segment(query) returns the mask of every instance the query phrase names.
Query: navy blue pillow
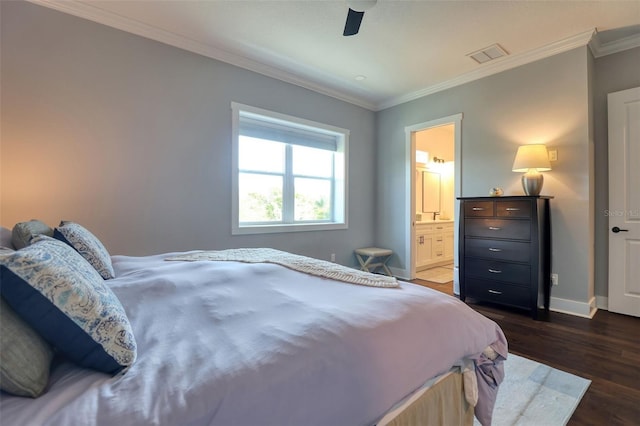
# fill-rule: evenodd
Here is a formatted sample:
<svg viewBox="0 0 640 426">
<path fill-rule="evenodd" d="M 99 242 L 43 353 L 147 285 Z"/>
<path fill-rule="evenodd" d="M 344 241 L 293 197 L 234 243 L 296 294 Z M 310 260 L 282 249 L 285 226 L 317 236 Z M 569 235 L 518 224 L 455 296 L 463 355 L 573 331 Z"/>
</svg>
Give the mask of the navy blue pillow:
<svg viewBox="0 0 640 426">
<path fill-rule="evenodd" d="M 135 363 L 137 348 L 129 321 L 120 302 L 95 269 L 76 251 L 64 243 L 46 236 L 38 236 L 31 241 L 31 245 L 9 254 L 0 255 L 0 292 L 5 300 L 19 316 L 45 339 L 78 365 L 113 374 Z"/>
</svg>

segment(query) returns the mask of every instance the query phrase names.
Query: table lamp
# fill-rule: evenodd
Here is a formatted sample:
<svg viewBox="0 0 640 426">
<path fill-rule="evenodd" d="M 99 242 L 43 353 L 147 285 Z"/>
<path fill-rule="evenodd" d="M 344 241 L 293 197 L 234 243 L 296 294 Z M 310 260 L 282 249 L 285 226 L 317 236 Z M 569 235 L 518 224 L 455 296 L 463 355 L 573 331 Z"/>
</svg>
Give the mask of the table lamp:
<svg viewBox="0 0 640 426">
<path fill-rule="evenodd" d="M 521 179 L 523 188 L 526 195 L 531 196 L 535 196 L 539 195 L 543 185 L 543 175 L 538 172 L 551 170 L 551 167 L 546 146 L 541 144 L 535 144 L 531 145 L 524 145 L 519 147 L 516 154 L 512 169 L 513 172 L 525 172 Z"/>
</svg>

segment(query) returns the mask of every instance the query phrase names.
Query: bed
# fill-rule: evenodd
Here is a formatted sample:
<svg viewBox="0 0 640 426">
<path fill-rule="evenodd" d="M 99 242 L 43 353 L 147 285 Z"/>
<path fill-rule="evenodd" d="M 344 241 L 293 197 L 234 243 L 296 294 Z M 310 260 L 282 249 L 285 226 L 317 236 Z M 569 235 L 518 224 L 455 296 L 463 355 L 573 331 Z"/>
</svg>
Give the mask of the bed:
<svg viewBox="0 0 640 426">
<path fill-rule="evenodd" d="M 123 306 L 136 342 L 136 360 L 114 375 L 82 367 L 58 355 L 52 364 L 46 390 L 35 399 L 0 393 L 0 411 L 3 424 L 58 425 L 371 425 L 425 424 L 425 416 L 431 416 L 429 424 L 471 424 L 474 411 L 481 422 L 488 425 L 508 348 L 500 326 L 476 312 L 457 299 L 422 286 L 399 281 L 394 287 L 355 284 L 304 272 L 277 263 L 197 259 L 201 251 L 134 257 L 109 255 L 114 277 L 104 281 Z"/>
</svg>

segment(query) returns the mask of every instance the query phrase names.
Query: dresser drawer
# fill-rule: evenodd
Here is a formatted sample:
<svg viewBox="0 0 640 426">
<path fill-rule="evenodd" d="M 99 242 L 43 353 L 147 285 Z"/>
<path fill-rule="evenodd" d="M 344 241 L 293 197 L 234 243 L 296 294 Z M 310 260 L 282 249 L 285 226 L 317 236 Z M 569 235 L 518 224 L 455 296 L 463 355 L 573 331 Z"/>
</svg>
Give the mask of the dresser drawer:
<svg viewBox="0 0 640 426">
<path fill-rule="evenodd" d="M 524 240 L 530 240 L 531 232 L 531 222 L 527 220 L 512 220 L 490 219 L 479 219 L 465 219 L 465 236 L 471 236 L 489 238 L 502 238 Z"/>
<path fill-rule="evenodd" d="M 487 260 L 465 257 L 465 278 L 470 277 L 511 283 L 516 285 L 529 286 L 531 282 L 531 269 L 529 265 Z"/>
<path fill-rule="evenodd" d="M 531 217 L 531 202 L 527 201 L 502 201 L 496 203 L 496 215 L 500 217 L 528 218 Z"/>
<path fill-rule="evenodd" d="M 476 257 L 494 260 L 502 260 L 528 263 L 530 260 L 530 242 L 521 242 L 498 240 L 470 238 L 465 238 L 465 255 L 471 257 Z"/>
<path fill-rule="evenodd" d="M 491 217 L 495 214 L 493 201 L 476 201 L 472 202 L 464 202 L 464 213 L 465 217 Z"/>
<path fill-rule="evenodd" d="M 466 289 L 466 295 L 475 299 L 519 307 L 528 308 L 531 306 L 531 297 L 529 288 L 516 286 L 498 282 L 471 278 L 467 278 L 465 283 Z"/>
</svg>

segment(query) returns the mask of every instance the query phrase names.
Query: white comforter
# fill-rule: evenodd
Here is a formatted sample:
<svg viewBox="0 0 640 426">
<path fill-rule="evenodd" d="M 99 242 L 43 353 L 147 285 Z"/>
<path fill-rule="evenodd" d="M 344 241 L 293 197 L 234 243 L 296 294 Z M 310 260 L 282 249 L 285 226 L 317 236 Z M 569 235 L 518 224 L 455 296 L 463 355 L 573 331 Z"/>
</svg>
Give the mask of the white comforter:
<svg viewBox="0 0 640 426">
<path fill-rule="evenodd" d="M 206 261 L 192 262 L 163 261 L 174 253 L 145 257 L 113 256 L 116 278 L 107 282 L 122 302 L 131 322 L 138 346 L 138 361 L 124 374 L 114 377 L 62 363 L 53 369 L 50 387 L 44 395 L 35 400 L 1 394 L 0 401 L 1 424 L 102 425 L 372 425 L 393 405 L 430 378 L 448 370 L 459 359 L 478 356 L 489 345 L 507 347 L 501 328 L 454 298 L 417 285 L 401 283 L 399 288 L 371 288 L 310 276 L 277 265 Z"/>
</svg>

